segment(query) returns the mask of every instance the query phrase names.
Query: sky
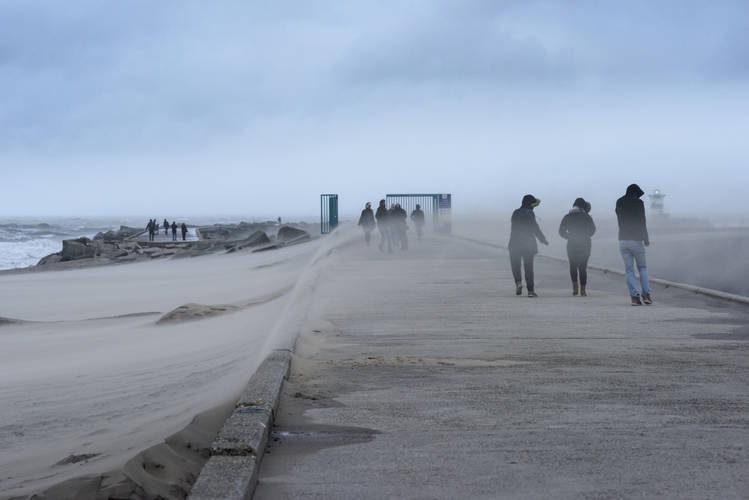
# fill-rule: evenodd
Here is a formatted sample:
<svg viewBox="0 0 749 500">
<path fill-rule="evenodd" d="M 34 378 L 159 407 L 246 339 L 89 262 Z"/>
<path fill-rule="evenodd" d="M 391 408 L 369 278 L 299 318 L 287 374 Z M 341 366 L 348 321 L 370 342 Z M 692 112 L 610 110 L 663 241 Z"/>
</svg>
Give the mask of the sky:
<svg viewBox="0 0 749 500">
<path fill-rule="evenodd" d="M 342 214 L 358 214 L 364 204 L 390 193 L 452 193 L 454 213 L 502 212 L 518 206 L 523 195 L 530 192 L 552 206 L 567 207 L 580 195 L 605 213 L 630 183 L 665 192 L 666 211 L 676 214 L 749 213 L 744 197 L 749 178 L 749 5 L 746 1 L 648 0 L 608 1 L 461 0 L 337 1 L 330 0 L 201 2 L 195 1 L 3 0 L 0 11 L 0 216 L 172 214 L 262 216 L 318 216 L 321 193 L 337 193 Z"/>
</svg>

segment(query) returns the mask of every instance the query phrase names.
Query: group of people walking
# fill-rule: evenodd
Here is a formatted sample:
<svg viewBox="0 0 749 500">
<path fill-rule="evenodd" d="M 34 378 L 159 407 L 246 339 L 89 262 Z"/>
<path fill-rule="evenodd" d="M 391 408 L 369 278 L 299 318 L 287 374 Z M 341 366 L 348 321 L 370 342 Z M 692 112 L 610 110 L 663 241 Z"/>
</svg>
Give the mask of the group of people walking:
<svg viewBox="0 0 749 500">
<path fill-rule="evenodd" d="M 177 234 L 178 228 L 181 229 L 182 241 L 186 240 L 186 236 L 188 232 L 188 228 L 184 222 L 179 227 L 175 220 L 170 225 L 167 219 L 165 218 L 162 226 L 164 230 L 164 234 L 168 236 L 170 228 L 172 233 L 172 241 L 177 241 Z M 160 227 L 156 218 L 150 219 L 146 227 L 149 234 L 149 241 L 155 241 L 155 238 L 159 231 Z"/>
<path fill-rule="evenodd" d="M 618 228 L 619 250 L 624 262 L 626 283 L 630 294 L 632 305 L 652 304 L 647 269 L 645 247 L 650 246 L 646 222 L 644 204 L 640 198 L 644 193 L 636 183 L 627 187 L 626 194 L 617 200 L 615 210 L 617 216 Z M 534 208 L 540 204 L 540 200 L 529 194 L 523 197 L 520 207 L 513 212 L 511 219 L 511 232 L 508 246 L 513 277 L 515 281 L 515 293 L 521 296 L 523 292 L 522 272 L 524 272 L 528 297 L 537 297 L 534 284 L 534 258 L 538 251 L 537 240 L 548 246 L 548 242 L 535 219 Z M 573 203 L 573 207 L 563 218 L 559 227 L 559 235 L 566 240 L 573 295 L 587 296 L 587 266 L 591 251 L 591 238 L 597 229 L 590 215 L 591 205 L 582 198 L 577 198 Z M 640 289 L 638 289 L 634 271 L 636 265 L 638 269 L 640 280 Z"/>
<path fill-rule="evenodd" d="M 408 216 L 407 212 L 397 203 L 392 204 L 389 210 L 385 200 L 381 199 L 376 212 L 372 210 L 371 203 L 367 202 L 361 213 L 358 224 L 363 229 L 366 244 L 371 245 L 371 233 L 377 228 L 380 234 L 379 251 L 385 251 L 386 246 L 388 252 L 393 252 L 393 246 L 397 246 L 403 251 L 408 250 L 408 238 L 407 234 L 408 228 L 407 220 Z M 421 241 L 425 220 L 424 213 L 418 203 L 410 216 L 416 230 L 417 239 Z"/>
</svg>

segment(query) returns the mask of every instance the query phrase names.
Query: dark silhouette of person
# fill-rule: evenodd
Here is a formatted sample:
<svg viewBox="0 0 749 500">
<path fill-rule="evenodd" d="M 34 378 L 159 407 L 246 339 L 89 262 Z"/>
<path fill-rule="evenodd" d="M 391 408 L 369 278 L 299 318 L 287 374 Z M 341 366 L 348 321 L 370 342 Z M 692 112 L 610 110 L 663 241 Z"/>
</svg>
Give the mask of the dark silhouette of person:
<svg viewBox="0 0 749 500">
<path fill-rule="evenodd" d="M 559 229 L 559 235 L 567 241 L 567 251 L 573 291 L 573 295 L 586 296 L 587 274 L 587 266 L 591 251 L 591 238 L 596 230 L 594 222 L 589 214 L 590 206 L 583 198 L 579 197 L 574 201 L 572 209 L 563 217 Z"/>
<path fill-rule="evenodd" d="M 362 227 L 366 244 L 368 247 L 370 244 L 372 231 L 375 229 L 376 223 L 374 213 L 371 207 L 371 203 L 367 202 L 364 209 L 362 211 L 358 223 L 358 225 Z"/>
<path fill-rule="evenodd" d="M 410 216 L 411 220 L 413 221 L 417 236 L 417 240 L 421 241 L 422 237 L 422 233 L 425 222 L 425 216 L 419 204 L 416 204 L 415 208 L 412 212 Z"/>
<path fill-rule="evenodd" d="M 638 306 L 644 304 L 649 305 L 653 302 L 650 293 L 645 248 L 650 244 L 645 215 L 644 204 L 640 198 L 644 193 L 637 184 L 632 184 L 627 187 L 626 194 L 617 200 L 615 210 L 617 217 L 619 230 L 618 235 L 620 251 L 625 265 L 625 278 L 633 306 Z M 641 291 L 637 288 L 634 270 L 635 262 L 639 272 Z"/>
<path fill-rule="evenodd" d="M 537 297 L 534 287 L 534 256 L 538 253 L 537 240 L 548 246 L 548 242 L 537 223 L 533 209 L 540 204 L 540 200 L 529 194 L 523 197 L 521 207 L 515 210 L 511 217 L 511 232 L 508 247 L 512 272 L 516 287 L 516 295 L 522 295 L 521 261 L 524 271 L 528 297 Z"/>
<path fill-rule="evenodd" d="M 169 224 L 166 218 L 165 218 L 163 222 L 163 227 L 165 231 L 165 236 L 168 235 L 169 225 Z"/>
<path fill-rule="evenodd" d="M 379 250 L 382 251 L 387 243 L 388 252 L 392 252 L 392 244 L 389 223 L 388 216 L 390 215 L 386 205 L 386 200 L 381 199 L 375 215 L 375 217 L 380 235 Z"/>
<path fill-rule="evenodd" d="M 181 225 L 181 229 L 182 239 L 183 241 L 186 240 L 186 236 L 188 231 L 186 224 L 183 222 Z"/>
<path fill-rule="evenodd" d="M 177 241 L 177 231 L 178 225 L 177 227 L 176 221 L 173 221 L 171 226 L 172 232 L 172 241 Z"/>
<path fill-rule="evenodd" d="M 407 219 L 408 215 L 406 211 L 402 208 L 400 204 L 395 204 L 393 208 L 390 211 L 388 216 L 390 221 L 391 235 L 393 239 L 400 247 L 401 251 L 406 251 L 408 248 L 407 227 Z"/>
<path fill-rule="evenodd" d="M 154 241 L 154 234 L 156 229 L 155 226 L 156 224 L 154 219 L 149 219 L 149 221 L 146 227 L 148 231 L 149 235 L 149 241 Z"/>
</svg>

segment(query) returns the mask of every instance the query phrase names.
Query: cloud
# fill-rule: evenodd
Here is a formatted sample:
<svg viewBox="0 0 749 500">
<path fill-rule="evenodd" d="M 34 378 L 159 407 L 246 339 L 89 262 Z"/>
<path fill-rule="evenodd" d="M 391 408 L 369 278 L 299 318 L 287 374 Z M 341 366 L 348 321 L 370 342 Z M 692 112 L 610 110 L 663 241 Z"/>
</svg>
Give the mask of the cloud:
<svg viewBox="0 0 749 500">
<path fill-rule="evenodd" d="M 744 181 L 748 70 L 749 6 L 740 0 L 714 3 L 695 1 L 623 2 L 571 1 L 415 0 L 395 2 L 317 0 L 272 3 L 230 2 L 128 2 L 12 0 L 0 3 L 0 93 L 0 170 L 14 169 L 13 188 L 35 185 L 37 175 L 51 185 L 32 197 L 0 192 L 6 210 L 55 202 L 55 186 L 108 193 L 107 182 L 132 193 L 146 177 L 184 193 L 197 184 L 215 194 L 202 200 L 201 212 L 251 210 L 277 203 L 279 193 L 298 201 L 315 192 L 341 191 L 355 203 L 394 190 L 461 191 L 456 199 L 485 198 L 502 189 L 508 197 L 534 183 L 541 189 L 566 191 L 575 186 L 563 172 L 578 169 L 609 191 L 636 174 L 668 191 L 678 178 L 680 191 L 707 181 L 706 162 L 734 186 Z M 112 193 L 100 198 L 78 197 L 77 206 L 126 210 L 128 197 Z M 66 180 L 72 171 L 82 180 L 77 183 Z M 250 185 L 262 193 L 244 197 Z"/>
<path fill-rule="evenodd" d="M 445 2 L 433 4 L 427 15 L 414 16 L 380 30 L 368 30 L 350 52 L 344 69 L 354 81 L 371 84 L 396 81 L 417 83 L 436 82 L 449 85 L 455 82 L 542 87 L 594 82 L 607 85 L 638 84 L 678 85 L 681 81 L 719 78 L 710 62 L 718 57 L 725 62 L 723 66 L 726 74 L 746 65 L 744 57 L 748 7 L 740 2 L 723 2 L 718 5 L 701 2 L 528 2 Z"/>
</svg>

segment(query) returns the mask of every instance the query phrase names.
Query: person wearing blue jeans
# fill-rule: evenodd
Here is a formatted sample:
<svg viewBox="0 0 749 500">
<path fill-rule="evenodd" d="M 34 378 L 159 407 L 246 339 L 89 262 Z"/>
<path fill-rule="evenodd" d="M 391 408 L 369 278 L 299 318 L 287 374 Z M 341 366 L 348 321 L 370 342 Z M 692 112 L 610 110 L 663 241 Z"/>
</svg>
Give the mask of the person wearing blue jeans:
<svg viewBox="0 0 749 500">
<path fill-rule="evenodd" d="M 616 201 L 616 211 L 619 229 L 619 247 L 625 266 L 626 282 L 633 306 L 639 306 L 643 304 L 649 305 L 653 303 L 649 286 L 645 247 L 649 246 L 649 238 L 646 223 L 644 204 L 640 198 L 644 193 L 637 184 L 631 184 L 627 189 L 626 194 Z M 636 265 L 638 269 L 640 280 L 641 292 L 637 287 L 634 270 Z"/>
</svg>

